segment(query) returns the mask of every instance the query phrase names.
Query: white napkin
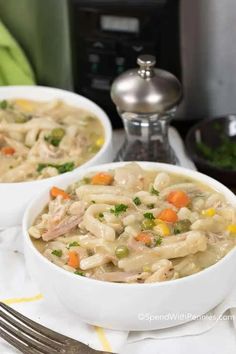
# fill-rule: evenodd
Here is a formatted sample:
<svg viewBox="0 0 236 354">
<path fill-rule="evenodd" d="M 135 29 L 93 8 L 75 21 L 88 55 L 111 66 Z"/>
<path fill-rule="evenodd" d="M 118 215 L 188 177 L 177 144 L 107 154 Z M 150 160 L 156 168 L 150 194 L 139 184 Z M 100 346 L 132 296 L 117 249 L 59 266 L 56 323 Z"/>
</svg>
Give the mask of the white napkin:
<svg viewBox="0 0 236 354">
<path fill-rule="evenodd" d="M 163 339 L 194 335 L 203 333 L 208 331 L 216 325 L 218 321 L 231 319 L 234 326 L 236 329 L 236 288 L 231 293 L 223 302 L 214 309 L 206 314 L 203 318 L 178 326 L 171 328 L 162 330 L 142 332 L 113 331 L 88 325 L 80 321 L 77 315 L 67 311 L 61 304 L 56 302 L 50 303 L 43 298 L 33 281 L 29 277 L 25 266 L 24 257 L 22 251 L 22 235 L 20 227 L 15 227 L 0 232 L 0 300 L 11 306 L 28 317 L 52 329 L 89 345 L 93 348 L 118 353 L 125 344 L 139 341 L 148 338 Z M 16 352 L 6 343 L 0 339 L 0 354 L 7 354 Z M 227 316 L 220 318 L 225 314 L 228 309 Z"/>
</svg>

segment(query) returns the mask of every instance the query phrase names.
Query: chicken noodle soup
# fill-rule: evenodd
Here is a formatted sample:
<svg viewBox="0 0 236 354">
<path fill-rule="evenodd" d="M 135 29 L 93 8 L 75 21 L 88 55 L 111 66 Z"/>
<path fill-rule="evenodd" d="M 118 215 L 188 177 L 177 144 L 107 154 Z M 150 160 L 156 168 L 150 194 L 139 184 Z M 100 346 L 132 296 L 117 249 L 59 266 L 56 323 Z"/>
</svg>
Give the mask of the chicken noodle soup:
<svg viewBox="0 0 236 354">
<path fill-rule="evenodd" d="M 104 132 L 102 124 L 92 113 L 82 109 L 68 105 L 62 101 L 39 102 L 22 99 L 16 99 L 9 101 L 0 101 L 0 182 L 17 182 L 42 179 L 58 175 L 59 174 L 71 171 L 88 160 L 98 152 L 104 143 Z"/>
<path fill-rule="evenodd" d="M 177 175 L 161 171 L 145 170 L 135 163 L 129 163 L 124 166 L 106 172 L 102 171 L 88 176 L 63 190 L 54 186 L 50 192 L 50 202 L 28 230 L 34 244 L 42 254 L 52 262 L 68 271 L 78 275 L 105 281 L 128 283 L 147 283 L 167 281 L 187 276 L 197 272 L 217 262 L 223 257 L 236 245 L 236 217 L 235 208 L 228 204 L 223 195 L 219 194 L 208 186 L 199 183 L 182 175 Z"/>
</svg>

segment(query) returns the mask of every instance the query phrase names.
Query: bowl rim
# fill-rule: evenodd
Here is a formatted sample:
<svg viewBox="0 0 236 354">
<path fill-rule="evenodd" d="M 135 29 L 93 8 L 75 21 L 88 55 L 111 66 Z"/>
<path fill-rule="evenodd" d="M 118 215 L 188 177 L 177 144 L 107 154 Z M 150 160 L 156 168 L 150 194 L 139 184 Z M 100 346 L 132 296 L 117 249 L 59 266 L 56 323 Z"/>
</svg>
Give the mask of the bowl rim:
<svg viewBox="0 0 236 354">
<path fill-rule="evenodd" d="M 130 283 L 132 284 L 109 282 L 100 280 L 81 276 L 79 276 L 64 269 L 59 266 L 52 263 L 36 249 L 32 242 L 28 232 L 29 223 L 29 219 L 32 207 L 36 204 L 48 193 L 49 187 L 47 187 L 31 201 L 24 213 L 22 225 L 24 244 L 24 248 L 26 244 L 36 257 L 53 271 L 58 272 L 63 275 L 82 282 L 92 282 L 94 285 L 119 288 L 128 287 L 131 289 L 136 288 L 141 290 L 145 288 L 172 286 L 178 282 L 180 285 L 189 281 L 198 279 L 198 277 L 206 276 L 217 270 L 225 262 L 235 256 L 236 250 L 236 246 L 229 251 L 224 257 L 214 264 L 198 272 L 188 276 L 164 282 L 148 283 Z M 236 195 L 221 183 L 213 178 L 194 170 L 192 170 L 179 166 L 162 163 L 138 161 L 142 168 L 147 169 L 155 169 L 158 171 L 167 171 L 172 173 L 176 173 L 180 175 L 188 174 L 188 176 L 203 183 L 207 184 L 217 191 L 219 187 L 219 192 L 225 196 L 226 200 L 235 199 L 235 207 L 236 205 Z M 131 162 L 113 162 L 94 166 L 92 166 L 83 171 L 78 171 L 77 176 L 73 176 L 73 180 L 66 184 L 68 187 L 74 180 L 81 178 L 88 173 L 97 171 L 103 169 L 106 171 L 114 168 L 123 166 Z"/>
<path fill-rule="evenodd" d="M 16 182 L 0 182 L 0 185 L 6 186 L 6 188 L 13 185 L 16 186 L 21 186 L 26 184 L 30 185 L 41 184 L 46 181 L 50 181 L 51 182 L 56 181 L 63 176 L 68 174 L 75 173 L 81 169 L 91 165 L 97 162 L 95 161 L 100 158 L 109 147 L 112 141 L 112 128 L 110 120 L 108 116 L 104 110 L 93 101 L 77 93 L 59 88 L 43 86 L 41 85 L 34 86 L 26 85 L 15 85 L 13 86 L 4 86 L 0 87 L 0 96 L 0 100 L 5 99 L 2 95 L 13 92 L 23 90 L 35 91 L 35 92 L 39 91 L 39 97 L 41 91 L 52 93 L 57 93 L 62 96 L 64 95 L 76 98 L 92 106 L 99 112 L 96 115 L 103 127 L 105 139 L 105 141 L 101 149 L 91 158 L 81 165 L 76 167 L 74 170 L 64 173 L 60 175 L 50 177 L 39 180 L 26 181 Z M 20 97 L 20 93 L 16 93 L 16 98 L 24 98 L 25 94 Z M 64 98 L 58 98 L 66 101 L 66 97 Z M 47 99 L 52 101 L 52 98 Z M 34 99 L 37 100 L 37 98 Z"/>
<path fill-rule="evenodd" d="M 206 119 L 203 119 L 191 127 L 187 133 L 185 139 L 186 149 L 188 154 L 190 158 L 194 160 L 195 163 L 199 163 L 200 164 L 206 168 L 214 170 L 215 172 L 222 173 L 226 173 L 231 175 L 235 175 L 236 171 L 231 170 L 223 168 L 220 168 L 212 164 L 205 158 L 198 153 L 193 149 L 192 144 L 193 137 L 195 136 L 194 132 L 198 129 L 213 121 L 216 121 L 220 119 L 224 119 L 228 120 L 231 118 L 235 120 L 236 122 L 236 113 L 230 113 L 232 114 L 221 115 L 213 117 L 210 117 Z M 195 143 L 195 139 L 194 137 L 194 141 Z"/>
</svg>

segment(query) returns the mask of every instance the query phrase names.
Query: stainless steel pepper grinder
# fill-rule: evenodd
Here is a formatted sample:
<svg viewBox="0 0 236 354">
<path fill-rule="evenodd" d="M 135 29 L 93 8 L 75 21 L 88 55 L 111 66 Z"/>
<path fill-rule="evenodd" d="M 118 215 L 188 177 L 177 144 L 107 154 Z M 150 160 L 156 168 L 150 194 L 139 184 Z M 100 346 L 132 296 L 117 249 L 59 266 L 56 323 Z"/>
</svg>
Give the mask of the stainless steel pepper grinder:
<svg viewBox="0 0 236 354">
<path fill-rule="evenodd" d="M 178 164 L 178 160 L 170 145 L 168 137 L 168 127 L 171 120 L 182 97 L 182 90 L 181 85 L 175 76 L 168 72 L 160 69 L 154 68 L 156 61 L 154 56 L 148 55 L 140 55 L 137 60 L 139 68 L 126 71 L 114 80 L 111 89 L 111 97 L 117 108 L 119 114 L 123 121 L 126 134 L 125 141 L 116 157 L 115 161 L 154 161 Z"/>
</svg>

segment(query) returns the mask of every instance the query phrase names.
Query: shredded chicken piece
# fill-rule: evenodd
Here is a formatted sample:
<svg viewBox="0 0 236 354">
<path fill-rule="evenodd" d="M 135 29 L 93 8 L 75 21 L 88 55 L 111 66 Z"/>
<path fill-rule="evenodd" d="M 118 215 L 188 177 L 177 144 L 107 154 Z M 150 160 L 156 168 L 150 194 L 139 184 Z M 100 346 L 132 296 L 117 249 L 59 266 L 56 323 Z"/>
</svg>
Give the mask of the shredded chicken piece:
<svg viewBox="0 0 236 354">
<path fill-rule="evenodd" d="M 57 225 L 49 230 L 42 234 L 42 239 L 45 241 L 49 241 L 58 237 L 70 231 L 76 227 L 77 226 L 78 226 L 82 219 L 82 215 L 78 215 L 74 216 L 71 216 L 67 217 Z"/>
</svg>

